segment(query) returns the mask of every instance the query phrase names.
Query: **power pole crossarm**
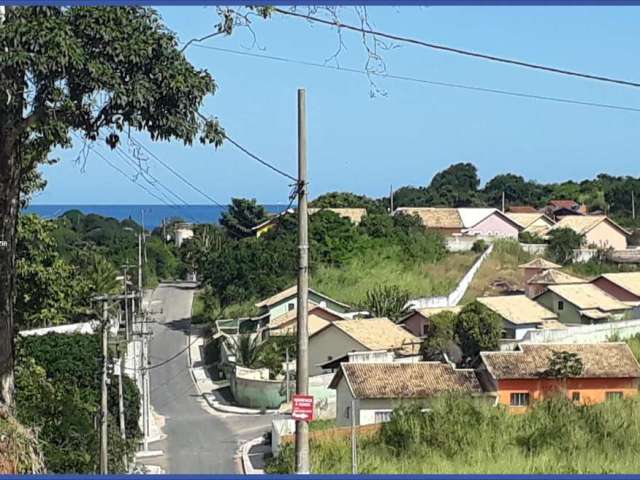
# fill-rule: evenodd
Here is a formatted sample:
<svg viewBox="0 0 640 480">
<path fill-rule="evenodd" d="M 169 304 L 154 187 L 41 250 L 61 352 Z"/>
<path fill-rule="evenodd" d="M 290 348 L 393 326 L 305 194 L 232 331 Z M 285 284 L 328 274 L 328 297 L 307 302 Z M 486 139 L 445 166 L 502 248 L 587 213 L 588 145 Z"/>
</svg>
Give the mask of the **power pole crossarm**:
<svg viewBox="0 0 640 480">
<path fill-rule="evenodd" d="M 307 307 L 308 299 L 308 222 L 307 199 L 308 192 L 307 167 L 306 107 L 305 89 L 298 89 L 298 96 L 298 224 L 299 262 L 297 296 L 297 357 L 296 380 L 296 393 L 300 395 L 308 395 L 308 311 Z M 295 445 L 296 467 L 296 473 L 307 474 L 310 470 L 309 445 L 309 427 L 307 421 L 297 420 L 296 425 Z"/>
</svg>

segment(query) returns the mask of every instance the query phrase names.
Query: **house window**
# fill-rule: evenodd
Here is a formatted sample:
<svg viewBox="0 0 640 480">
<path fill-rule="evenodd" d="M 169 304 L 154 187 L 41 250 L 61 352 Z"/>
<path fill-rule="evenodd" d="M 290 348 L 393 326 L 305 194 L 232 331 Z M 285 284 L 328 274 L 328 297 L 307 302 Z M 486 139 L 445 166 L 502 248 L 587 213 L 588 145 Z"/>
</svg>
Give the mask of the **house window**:
<svg viewBox="0 0 640 480">
<path fill-rule="evenodd" d="M 606 392 L 606 399 L 607 401 L 620 399 L 623 398 L 623 392 L 617 391 L 609 391 L 611 392 Z"/>
<path fill-rule="evenodd" d="M 580 402 L 581 398 L 581 396 L 580 392 L 572 392 L 572 401 L 577 403 Z"/>
<path fill-rule="evenodd" d="M 346 407 L 345 410 L 345 417 L 346 419 L 350 419 L 351 415 L 351 407 Z"/>
<path fill-rule="evenodd" d="M 422 329 L 422 334 L 423 336 L 427 336 L 428 332 L 428 326 L 427 324 L 423 324 Z"/>
<path fill-rule="evenodd" d="M 560 300 L 559 302 L 558 300 L 558 311 L 560 311 L 564 310 L 564 301 Z"/>
<path fill-rule="evenodd" d="M 294 303 L 289 303 L 288 306 L 288 311 L 292 311 L 295 307 Z"/>
<path fill-rule="evenodd" d="M 529 393 L 520 392 L 516 393 L 510 393 L 510 405 L 516 407 L 523 407 L 529 405 Z"/>
<path fill-rule="evenodd" d="M 375 414 L 375 423 L 381 423 L 388 422 L 392 419 L 391 418 L 392 411 L 376 411 Z"/>
</svg>

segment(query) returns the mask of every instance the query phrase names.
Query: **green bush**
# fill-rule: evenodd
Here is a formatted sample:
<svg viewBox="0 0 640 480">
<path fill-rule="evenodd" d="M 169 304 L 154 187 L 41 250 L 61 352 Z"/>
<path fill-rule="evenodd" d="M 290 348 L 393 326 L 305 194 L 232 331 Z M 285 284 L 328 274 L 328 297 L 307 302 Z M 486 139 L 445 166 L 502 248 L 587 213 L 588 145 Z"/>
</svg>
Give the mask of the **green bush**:
<svg viewBox="0 0 640 480">
<path fill-rule="evenodd" d="M 480 254 L 484 252 L 487 248 L 487 244 L 485 240 L 481 239 L 479 239 L 474 242 L 471 250 L 475 253 Z"/>
</svg>

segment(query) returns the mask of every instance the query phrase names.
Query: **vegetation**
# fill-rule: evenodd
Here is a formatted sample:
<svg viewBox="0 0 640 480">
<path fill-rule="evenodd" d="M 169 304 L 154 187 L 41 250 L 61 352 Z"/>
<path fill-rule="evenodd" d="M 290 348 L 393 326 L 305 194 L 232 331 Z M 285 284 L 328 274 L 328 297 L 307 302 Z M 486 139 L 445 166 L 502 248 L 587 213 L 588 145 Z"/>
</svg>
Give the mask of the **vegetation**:
<svg viewBox="0 0 640 480">
<path fill-rule="evenodd" d="M 429 413 L 422 413 L 418 405 L 406 404 L 395 409 L 391 421 L 383 425 L 379 434 L 358 440 L 358 457 L 359 473 L 371 474 L 446 473 L 470 474 L 475 473 L 495 474 L 632 473 L 637 471 L 637 450 L 640 446 L 640 400 L 634 397 L 588 406 L 576 405 L 564 396 L 548 398 L 535 404 L 528 412 L 520 415 L 511 415 L 502 407 L 494 407 L 485 402 L 456 396 L 445 396 L 431 401 Z M 326 437 L 311 441 L 311 471 L 315 473 L 349 473 L 351 469 L 350 438 Z M 293 471 L 293 447 L 288 445 L 267 466 L 268 473 L 289 473 Z"/>
<path fill-rule="evenodd" d="M 4 413 L 0 413 L 0 474 L 39 474 L 46 473 L 44 466 L 40 449 L 35 433 L 22 425 L 14 418 Z"/>
<path fill-rule="evenodd" d="M 321 195 L 309 203 L 312 208 L 366 208 L 368 214 L 381 214 L 386 213 L 387 205 L 382 201 L 372 199 L 363 195 L 359 195 L 347 192 L 332 192 Z"/>
<path fill-rule="evenodd" d="M 407 311 L 406 306 L 410 296 L 409 292 L 396 285 L 386 285 L 380 284 L 367 292 L 366 299 L 361 305 L 362 311 L 368 311 L 374 317 L 386 317 L 396 321 L 400 319 Z"/>
<path fill-rule="evenodd" d="M 246 199 L 232 198 L 228 211 L 223 213 L 220 219 L 220 223 L 225 229 L 227 233 L 231 238 L 238 239 L 254 236 L 253 228 L 267 219 L 267 213 L 264 207 L 258 204 L 254 198 L 250 200 Z"/>
<path fill-rule="evenodd" d="M 573 263 L 575 254 L 574 251 L 583 247 L 585 242 L 584 236 L 569 228 L 558 228 L 550 231 L 548 237 L 549 235 L 547 254 L 553 261 L 561 265 L 565 265 Z"/>
<path fill-rule="evenodd" d="M 16 404 L 17 418 L 25 425 L 36 430 L 47 470 L 58 473 L 97 473 L 99 466 L 99 431 L 96 427 L 100 409 L 100 384 L 102 360 L 99 335 L 86 335 L 48 334 L 48 335 L 23 337 L 19 339 L 16 373 Z M 123 384 L 127 441 L 121 439 L 118 421 L 117 381 L 113 378 L 109 387 L 109 472 L 123 472 L 122 455 L 132 458 L 140 436 L 138 425 L 140 399 L 136 384 L 124 375 Z"/>
</svg>

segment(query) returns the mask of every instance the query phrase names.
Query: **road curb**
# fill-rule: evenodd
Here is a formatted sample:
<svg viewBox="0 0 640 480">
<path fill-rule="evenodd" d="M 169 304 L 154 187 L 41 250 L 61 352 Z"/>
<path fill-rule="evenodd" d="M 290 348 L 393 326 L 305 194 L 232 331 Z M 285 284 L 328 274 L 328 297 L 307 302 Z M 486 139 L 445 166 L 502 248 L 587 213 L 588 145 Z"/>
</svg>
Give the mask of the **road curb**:
<svg viewBox="0 0 640 480">
<path fill-rule="evenodd" d="M 248 475 L 257 474 L 264 474 L 264 470 L 254 468 L 251 463 L 249 456 L 249 451 L 253 446 L 261 444 L 264 440 L 262 436 L 253 439 L 246 442 L 240 447 L 242 463 L 243 470 L 244 474 Z"/>
</svg>

